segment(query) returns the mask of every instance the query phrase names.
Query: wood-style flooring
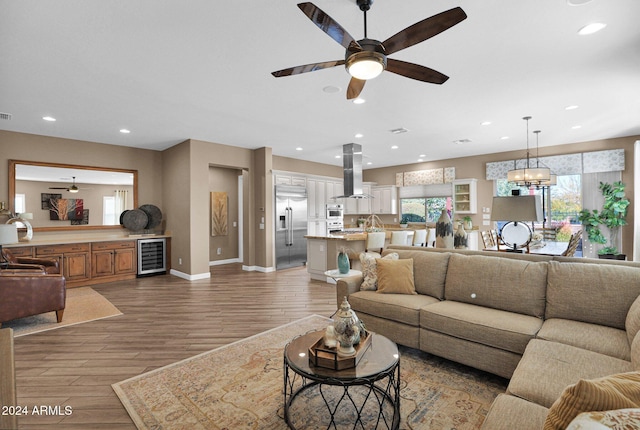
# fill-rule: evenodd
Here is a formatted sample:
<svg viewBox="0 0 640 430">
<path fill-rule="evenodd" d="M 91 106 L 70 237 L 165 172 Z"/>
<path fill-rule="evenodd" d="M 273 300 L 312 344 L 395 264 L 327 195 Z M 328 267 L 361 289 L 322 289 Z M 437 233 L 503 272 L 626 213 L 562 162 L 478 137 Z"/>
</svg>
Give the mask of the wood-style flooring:
<svg viewBox="0 0 640 430">
<path fill-rule="evenodd" d="M 157 276 L 93 286 L 119 309 L 124 315 L 15 338 L 18 403 L 31 409 L 35 406 L 61 406 L 62 414 L 50 416 L 28 416 L 19 418 L 19 429 L 67 430 L 82 429 L 135 430 L 134 424 L 112 389 L 111 384 L 227 344 L 312 314 L 331 316 L 336 309 L 335 285 L 310 280 L 305 268 L 297 268 L 268 273 L 242 271 L 240 264 L 211 267 L 211 279 L 190 282 L 170 275 Z M 64 416 L 64 406 L 71 406 L 72 414 Z"/>
</svg>

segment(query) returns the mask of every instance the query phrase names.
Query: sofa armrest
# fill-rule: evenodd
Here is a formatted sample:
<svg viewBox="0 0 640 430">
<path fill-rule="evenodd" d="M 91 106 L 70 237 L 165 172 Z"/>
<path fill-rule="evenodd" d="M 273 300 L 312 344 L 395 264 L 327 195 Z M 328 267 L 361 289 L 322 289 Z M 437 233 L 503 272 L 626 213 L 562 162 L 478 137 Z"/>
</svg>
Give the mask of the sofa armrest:
<svg viewBox="0 0 640 430">
<path fill-rule="evenodd" d="M 30 273 L 30 271 L 19 271 L 24 273 L 0 276 L 0 323 L 24 317 L 52 311 L 61 311 L 65 309 L 66 301 L 66 279 L 60 275 L 38 274 Z"/>
<path fill-rule="evenodd" d="M 360 290 L 360 287 L 363 281 L 363 275 L 355 275 L 357 276 L 352 276 L 338 279 L 337 282 L 336 292 L 337 308 L 339 309 L 344 297 L 347 297 L 351 294 L 356 292 Z"/>
</svg>

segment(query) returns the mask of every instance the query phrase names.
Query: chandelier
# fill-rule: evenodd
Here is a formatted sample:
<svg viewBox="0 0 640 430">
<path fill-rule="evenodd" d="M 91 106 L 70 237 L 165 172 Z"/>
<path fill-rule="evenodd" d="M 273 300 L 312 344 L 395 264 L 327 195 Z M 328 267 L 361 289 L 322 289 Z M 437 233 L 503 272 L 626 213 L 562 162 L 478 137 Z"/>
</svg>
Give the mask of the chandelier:
<svg viewBox="0 0 640 430">
<path fill-rule="evenodd" d="M 539 167 L 538 157 L 536 155 L 536 166 L 532 167 L 530 162 L 529 141 L 529 121 L 532 116 L 526 116 L 522 119 L 526 121 L 526 166 L 523 168 L 518 168 L 508 171 L 507 178 L 509 182 L 513 182 L 519 186 L 524 186 L 528 188 L 532 186 L 546 186 L 551 185 L 551 176 L 550 169 L 545 167 Z M 537 131 L 536 135 L 541 131 Z"/>
</svg>

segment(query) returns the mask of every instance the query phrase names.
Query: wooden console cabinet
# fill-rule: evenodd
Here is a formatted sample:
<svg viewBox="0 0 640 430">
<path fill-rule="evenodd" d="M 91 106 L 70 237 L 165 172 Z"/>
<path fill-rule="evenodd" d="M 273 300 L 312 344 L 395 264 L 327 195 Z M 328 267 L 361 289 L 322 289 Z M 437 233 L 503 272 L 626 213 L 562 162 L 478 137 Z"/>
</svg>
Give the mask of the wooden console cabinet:
<svg viewBox="0 0 640 430">
<path fill-rule="evenodd" d="M 92 278 L 117 277 L 113 280 L 122 279 L 122 275 L 136 275 L 136 242 L 132 240 L 128 241 L 100 242 L 92 244 Z"/>
<path fill-rule="evenodd" d="M 128 279 L 134 279 L 137 275 L 137 239 L 127 239 L 120 240 L 102 241 L 48 245 L 10 246 L 11 253 L 17 257 L 37 257 L 57 259 L 67 283 L 67 287 L 77 287 Z M 170 239 L 166 238 L 167 255 L 169 255 Z"/>
</svg>

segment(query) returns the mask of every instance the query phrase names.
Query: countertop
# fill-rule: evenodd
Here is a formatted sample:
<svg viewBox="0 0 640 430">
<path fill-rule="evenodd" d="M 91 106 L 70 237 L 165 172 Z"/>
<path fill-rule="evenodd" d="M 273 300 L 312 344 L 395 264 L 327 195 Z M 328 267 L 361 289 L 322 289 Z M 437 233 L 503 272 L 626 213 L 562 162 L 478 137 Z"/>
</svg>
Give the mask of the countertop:
<svg viewBox="0 0 640 430">
<path fill-rule="evenodd" d="M 99 242 L 119 241 L 145 239 L 160 238 L 167 238 L 172 236 L 169 234 L 151 234 L 145 235 L 141 234 L 135 235 L 111 234 L 75 234 L 65 235 L 59 233 L 55 235 L 39 235 L 35 232 L 33 239 L 29 241 L 23 241 L 13 244 L 3 245 L 5 248 L 31 246 L 52 245 Z"/>
</svg>

